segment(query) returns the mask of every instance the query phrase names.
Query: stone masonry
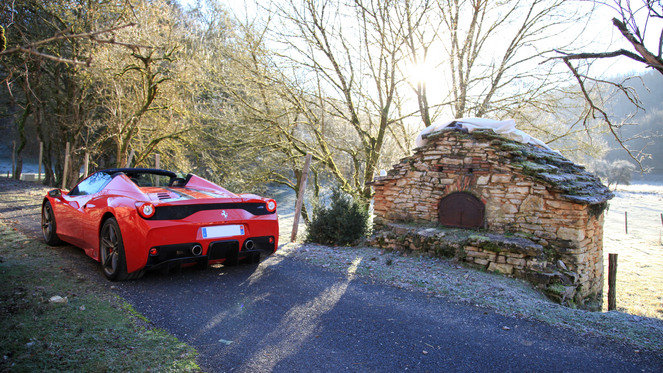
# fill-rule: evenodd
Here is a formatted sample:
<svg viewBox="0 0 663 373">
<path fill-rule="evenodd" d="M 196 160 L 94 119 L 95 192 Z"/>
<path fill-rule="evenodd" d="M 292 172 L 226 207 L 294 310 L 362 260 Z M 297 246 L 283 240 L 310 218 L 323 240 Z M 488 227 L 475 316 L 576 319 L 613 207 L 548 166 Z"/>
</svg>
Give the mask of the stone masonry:
<svg viewBox="0 0 663 373">
<path fill-rule="evenodd" d="M 373 180 L 376 244 L 398 250 L 420 250 L 443 256 L 450 256 L 478 266 L 527 279 L 540 286 L 557 292 L 561 302 L 571 296 L 577 304 L 590 300 L 600 304 L 603 282 L 603 212 L 612 194 L 597 178 L 559 154 L 533 145 L 518 143 L 499 136 L 488 130 L 477 130 L 470 134 L 456 129 L 446 129 L 427 135 L 428 143 L 393 167 L 388 174 Z M 444 231 L 430 233 L 440 229 L 438 209 L 443 198 L 459 192 L 471 195 L 485 206 L 483 219 L 477 233 L 458 241 L 454 250 L 440 250 L 439 247 L 449 247 L 448 238 L 436 243 L 430 237 L 445 237 Z M 438 248 L 416 246 L 413 241 L 431 243 Z"/>
</svg>

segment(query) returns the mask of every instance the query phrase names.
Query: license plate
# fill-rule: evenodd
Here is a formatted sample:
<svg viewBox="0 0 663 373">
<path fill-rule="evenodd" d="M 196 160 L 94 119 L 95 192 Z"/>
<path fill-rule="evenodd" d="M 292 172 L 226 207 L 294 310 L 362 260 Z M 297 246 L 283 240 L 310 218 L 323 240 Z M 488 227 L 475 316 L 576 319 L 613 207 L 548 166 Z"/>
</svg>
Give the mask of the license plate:
<svg viewBox="0 0 663 373">
<path fill-rule="evenodd" d="M 203 238 L 219 238 L 237 236 L 245 234 L 244 227 L 243 225 L 220 225 L 222 226 L 201 227 L 201 233 Z"/>
</svg>

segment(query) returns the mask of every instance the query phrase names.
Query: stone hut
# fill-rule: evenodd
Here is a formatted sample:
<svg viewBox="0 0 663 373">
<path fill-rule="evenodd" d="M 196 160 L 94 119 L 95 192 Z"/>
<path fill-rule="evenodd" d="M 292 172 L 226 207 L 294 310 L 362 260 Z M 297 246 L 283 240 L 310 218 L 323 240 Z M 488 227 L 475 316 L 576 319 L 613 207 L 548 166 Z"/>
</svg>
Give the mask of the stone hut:
<svg viewBox="0 0 663 373">
<path fill-rule="evenodd" d="M 416 251 L 430 255 L 451 256 L 472 265 L 527 279 L 558 302 L 596 308 L 601 306 L 603 282 L 603 231 L 604 211 L 612 194 L 596 177 L 556 152 L 534 145 L 521 143 L 504 138 L 487 129 L 470 132 L 447 128 L 424 136 L 428 144 L 415 149 L 412 156 L 403 159 L 385 175 L 371 182 L 374 192 L 375 233 L 372 244 L 385 248 L 409 252 Z"/>
</svg>

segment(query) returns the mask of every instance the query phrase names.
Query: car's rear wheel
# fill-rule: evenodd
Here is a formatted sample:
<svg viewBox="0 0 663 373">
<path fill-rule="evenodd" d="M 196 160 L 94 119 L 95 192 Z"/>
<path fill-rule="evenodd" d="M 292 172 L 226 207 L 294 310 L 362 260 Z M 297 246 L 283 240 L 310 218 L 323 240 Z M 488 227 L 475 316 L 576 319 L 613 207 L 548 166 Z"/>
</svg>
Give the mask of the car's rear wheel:
<svg viewBox="0 0 663 373">
<path fill-rule="evenodd" d="M 128 278 L 126 267 L 126 260 L 123 242 L 120 230 L 115 218 L 110 218 L 103 223 L 100 235 L 100 252 L 101 262 L 104 274 L 109 280 L 116 281 L 121 281 Z"/>
<path fill-rule="evenodd" d="M 62 244 L 62 242 L 59 238 L 56 232 L 56 222 L 52 207 L 49 201 L 46 201 L 42 207 L 41 222 L 43 237 L 45 242 L 49 245 L 54 246 Z"/>
</svg>

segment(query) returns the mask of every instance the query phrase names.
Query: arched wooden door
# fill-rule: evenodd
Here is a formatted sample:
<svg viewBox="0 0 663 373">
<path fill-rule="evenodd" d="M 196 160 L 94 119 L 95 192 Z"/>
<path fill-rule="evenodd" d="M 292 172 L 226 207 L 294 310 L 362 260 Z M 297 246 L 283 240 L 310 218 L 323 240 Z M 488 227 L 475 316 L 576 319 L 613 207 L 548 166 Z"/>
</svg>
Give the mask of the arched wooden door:
<svg viewBox="0 0 663 373">
<path fill-rule="evenodd" d="M 462 192 L 456 192 L 448 195 L 441 200 L 438 207 L 438 217 L 440 224 L 447 226 L 466 228 L 483 228 L 484 222 L 485 206 L 481 201 L 470 193 Z"/>
</svg>

